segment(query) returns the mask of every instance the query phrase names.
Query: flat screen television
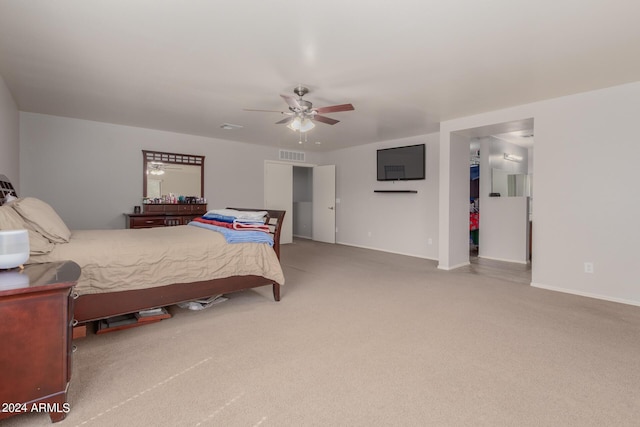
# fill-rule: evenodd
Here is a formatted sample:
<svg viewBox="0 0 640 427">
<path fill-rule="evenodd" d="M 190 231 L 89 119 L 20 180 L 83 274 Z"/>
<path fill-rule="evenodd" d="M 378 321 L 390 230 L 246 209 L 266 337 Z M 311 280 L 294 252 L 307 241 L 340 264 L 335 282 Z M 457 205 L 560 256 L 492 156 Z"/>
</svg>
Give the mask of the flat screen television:
<svg viewBox="0 0 640 427">
<path fill-rule="evenodd" d="M 425 144 L 397 147 L 377 150 L 377 181 L 383 181 L 416 180 L 421 180 L 425 179 Z"/>
</svg>

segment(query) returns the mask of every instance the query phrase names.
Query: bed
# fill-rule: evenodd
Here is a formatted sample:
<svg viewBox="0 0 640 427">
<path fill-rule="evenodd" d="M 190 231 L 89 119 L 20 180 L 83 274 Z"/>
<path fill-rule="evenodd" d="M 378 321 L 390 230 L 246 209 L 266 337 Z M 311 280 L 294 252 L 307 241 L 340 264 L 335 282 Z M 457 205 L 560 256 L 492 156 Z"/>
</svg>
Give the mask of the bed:
<svg viewBox="0 0 640 427">
<path fill-rule="evenodd" d="M 81 276 L 74 290 L 75 294 L 74 318 L 81 323 L 168 305 L 264 286 L 272 286 L 274 300 L 280 301 L 280 288 L 285 282 L 280 263 L 280 228 L 286 211 L 274 210 L 231 208 L 240 211 L 267 211 L 265 220 L 274 244 L 258 243 L 227 243 L 224 236 L 218 232 L 190 225 L 141 229 L 99 230 L 69 230 L 52 208 L 44 201 L 28 197 L 11 201 L 0 206 L 0 229 L 27 228 L 29 232 L 31 253 L 28 263 L 40 263 L 72 259 L 82 268 Z M 10 182 L 0 174 L 0 202 L 8 195 L 11 200 L 16 194 Z"/>
</svg>

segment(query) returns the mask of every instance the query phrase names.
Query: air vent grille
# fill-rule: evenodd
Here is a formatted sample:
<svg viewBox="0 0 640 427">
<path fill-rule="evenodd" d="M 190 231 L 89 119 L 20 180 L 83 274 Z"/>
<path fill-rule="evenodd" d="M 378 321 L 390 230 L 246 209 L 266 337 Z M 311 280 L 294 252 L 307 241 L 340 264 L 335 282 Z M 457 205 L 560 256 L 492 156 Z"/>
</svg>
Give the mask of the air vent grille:
<svg viewBox="0 0 640 427">
<path fill-rule="evenodd" d="M 283 150 L 279 150 L 279 159 L 281 160 L 288 161 L 305 162 L 305 153 L 303 152 L 295 151 Z"/>
</svg>

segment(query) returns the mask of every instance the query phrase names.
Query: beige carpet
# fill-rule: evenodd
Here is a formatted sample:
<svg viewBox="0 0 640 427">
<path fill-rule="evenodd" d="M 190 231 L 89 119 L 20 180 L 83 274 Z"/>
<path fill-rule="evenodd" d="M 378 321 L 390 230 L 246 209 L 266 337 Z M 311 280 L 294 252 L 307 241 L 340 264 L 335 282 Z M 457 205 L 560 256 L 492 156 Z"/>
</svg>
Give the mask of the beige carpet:
<svg viewBox="0 0 640 427">
<path fill-rule="evenodd" d="M 153 325 L 77 340 L 70 394 L 71 413 L 60 425 L 69 426 L 622 426 L 640 425 L 640 308 L 528 287 L 529 271 L 521 266 L 504 268 L 498 263 L 480 263 L 451 272 L 437 271 L 436 262 L 361 249 L 299 240 L 282 248 L 286 282 L 281 303 L 273 302 L 270 287 L 230 295 L 228 301 L 199 312 L 170 307 L 174 317 Z M 0 422 L 3 427 L 51 425 L 46 414 L 25 414 Z"/>
</svg>

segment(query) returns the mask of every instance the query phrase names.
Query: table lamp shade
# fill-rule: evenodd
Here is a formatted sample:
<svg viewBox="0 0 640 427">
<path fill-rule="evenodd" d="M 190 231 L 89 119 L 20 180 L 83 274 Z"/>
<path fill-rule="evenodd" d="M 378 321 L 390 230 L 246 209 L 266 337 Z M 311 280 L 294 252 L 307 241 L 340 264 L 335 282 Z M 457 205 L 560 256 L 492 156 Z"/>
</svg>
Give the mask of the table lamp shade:
<svg viewBox="0 0 640 427">
<path fill-rule="evenodd" d="M 0 232 L 0 269 L 9 269 L 17 267 L 23 264 L 28 260 L 30 252 L 28 230 L 4 230 Z"/>
</svg>

